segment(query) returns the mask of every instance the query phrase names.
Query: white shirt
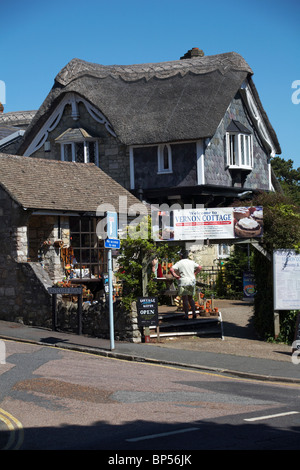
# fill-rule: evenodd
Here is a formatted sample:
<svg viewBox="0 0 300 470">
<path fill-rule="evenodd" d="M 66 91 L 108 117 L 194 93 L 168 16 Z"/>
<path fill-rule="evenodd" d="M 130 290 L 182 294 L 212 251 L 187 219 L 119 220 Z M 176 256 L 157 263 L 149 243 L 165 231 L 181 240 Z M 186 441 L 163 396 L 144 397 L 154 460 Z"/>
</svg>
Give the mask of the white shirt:
<svg viewBox="0 0 300 470">
<path fill-rule="evenodd" d="M 180 277 L 178 281 L 180 286 L 192 285 L 195 284 L 195 271 L 198 267 L 199 265 L 193 261 L 189 259 L 183 259 L 179 261 L 174 265 L 173 264 L 173 269 L 177 271 L 179 273 Z"/>
</svg>

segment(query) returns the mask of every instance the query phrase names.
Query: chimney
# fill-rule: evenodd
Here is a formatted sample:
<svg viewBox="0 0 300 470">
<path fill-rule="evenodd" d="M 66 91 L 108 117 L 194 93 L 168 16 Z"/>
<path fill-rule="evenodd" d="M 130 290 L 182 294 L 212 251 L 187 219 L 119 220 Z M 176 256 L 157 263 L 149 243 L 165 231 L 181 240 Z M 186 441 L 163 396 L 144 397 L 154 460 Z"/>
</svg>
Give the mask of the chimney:
<svg viewBox="0 0 300 470">
<path fill-rule="evenodd" d="M 202 57 L 204 56 L 204 52 L 198 48 L 196 47 L 195 47 L 190 50 L 189 50 L 179 59 L 189 59 Z"/>
<path fill-rule="evenodd" d="M 0 101 L 0 113 L 1 115 L 4 111 L 4 107 L 2 103 Z"/>
</svg>

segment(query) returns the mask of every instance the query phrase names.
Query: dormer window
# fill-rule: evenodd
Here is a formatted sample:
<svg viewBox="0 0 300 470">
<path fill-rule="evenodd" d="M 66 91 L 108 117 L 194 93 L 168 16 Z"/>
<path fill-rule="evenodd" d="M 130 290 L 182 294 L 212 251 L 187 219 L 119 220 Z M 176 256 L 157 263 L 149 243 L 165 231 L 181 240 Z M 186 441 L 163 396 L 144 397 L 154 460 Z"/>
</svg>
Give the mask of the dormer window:
<svg viewBox="0 0 300 470">
<path fill-rule="evenodd" d="M 229 169 L 242 169 L 251 170 L 253 167 L 253 149 L 252 136 L 250 131 L 238 121 L 232 121 L 226 131 L 226 164 Z"/>
<path fill-rule="evenodd" d="M 80 128 L 74 129 L 69 129 L 56 139 L 55 141 L 60 144 L 61 148 L 61 160 L 64 161 L 82 163 L 93 163 L 98 166 L 98 141 L 90 135 L 85 130 Z"/>
<path fill-rule="evenodd" d="M 158 173 L 161 174 L 168 173 L 172 173 L 172 155 L 171 146 L 168 144 L 163 144 L 158 147 Z"/>
</svg>

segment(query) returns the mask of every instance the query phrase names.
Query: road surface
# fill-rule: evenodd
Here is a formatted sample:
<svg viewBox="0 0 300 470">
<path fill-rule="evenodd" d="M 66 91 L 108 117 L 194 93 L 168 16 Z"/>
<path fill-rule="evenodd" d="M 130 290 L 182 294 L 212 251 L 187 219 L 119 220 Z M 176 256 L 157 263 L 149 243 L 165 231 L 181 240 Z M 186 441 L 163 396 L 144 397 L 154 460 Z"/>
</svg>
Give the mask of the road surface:
<svg viewBox="0 0 300 470">
<path fill-rule="evenodd" d="M 0 365 L 0 449 L 41 450 L 107 450 L 107 458 L 117 459 L 122 457 L 121 451 L 131 451 L 147 450 L 153 453 L 168 451 L 169 457 L 175 455 L 188 458 L 192 451 L 211 450 L 300 449 L 300 411 L 299 386 L 234 378 L 219 374 L 143 363 L 129 362 L 46 346 L 6 341 L 6 363 Z M 135 466 L 157 463 L 148 461 Z M 177 465 L 184 462 L 178 458 Z"/>
</svg>

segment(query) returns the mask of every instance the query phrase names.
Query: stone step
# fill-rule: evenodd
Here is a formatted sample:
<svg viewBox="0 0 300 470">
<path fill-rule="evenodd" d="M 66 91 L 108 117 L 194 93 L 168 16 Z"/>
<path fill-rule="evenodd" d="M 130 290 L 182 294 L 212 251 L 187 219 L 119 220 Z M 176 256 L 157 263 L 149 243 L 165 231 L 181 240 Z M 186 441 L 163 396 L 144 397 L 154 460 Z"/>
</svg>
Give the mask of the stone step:
<svg viewBox="0 0 300 470">
<path fill-rule="evenodd" d="M 195 319 L 190 318 L 187 320 L 183 319 L 183 313 L 178 311 L 175 315 L 171 313 L 163 315 L 159 315 L 160 319 L 159 324 L 159 336 L 163 337 L 164 336 L 185 336 L 189 335 L 192 336 L 197 335 L 220 334 L 223 340 L 223 329 L 221 312 L 217 316 L 203 317 L 199 317 Z M 156 326 L 150 326 L 150 337 L 157 337 Z"/>
<path fill-rule="evenodd" d="M 158 318 L 161 325 L 164 321 L 169 321 L 170 319 L 179 320 L 184 318 L 184 312 L 182 311 L 175 311 L 173 312 L 162 312 L 158 314 Z M 196 310 L 196 312 L 197 320 L 201 320 L 213 318 L 219 318 L 219 313 L 211 313 L 201 314 L 200 311 Z M 189 315 L 189 319 L 192 319 L 192 313 L 190 310 Z"/>
<path fill-rule="evenodd" d="M 155 333 L 150 333 L 150 338 L 165 337 L 189 336 L 212 335 L 221 335 L 223 340 L 223 337 L 220 328 L 213 328 L 215 329 L 202 330 L 198 330 L 192 331 L 194 330 L 186 331 L 177 331 L 163 332 L 159 332 L 159 334 Z"/>
<path fill-rule="evenodd" d="M 204 324 L 214 323 L 222 321 L 220 320 L 222 319 L 218 316 L 219 317 L 206 317 L 198 318 L 194 319 L 190 318 L 187 321 L 183 318 L 177 318 L 179 319 L 172 318 L 166 319 L 162 322 L 159 323 L 159 327 L 164 329 L 172 327 L 181 327 L 185 328 L 185 327 L 193 325 L 193 328 L 200 327 Z M 155 329 L 155 326 L 150 327 Z"/>
</svg>

